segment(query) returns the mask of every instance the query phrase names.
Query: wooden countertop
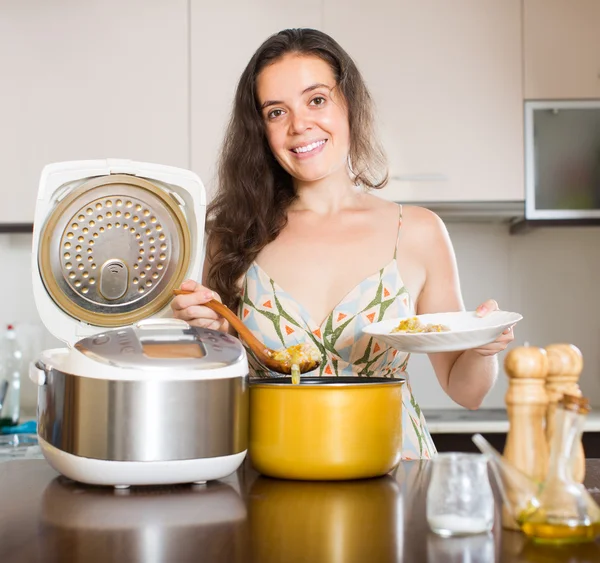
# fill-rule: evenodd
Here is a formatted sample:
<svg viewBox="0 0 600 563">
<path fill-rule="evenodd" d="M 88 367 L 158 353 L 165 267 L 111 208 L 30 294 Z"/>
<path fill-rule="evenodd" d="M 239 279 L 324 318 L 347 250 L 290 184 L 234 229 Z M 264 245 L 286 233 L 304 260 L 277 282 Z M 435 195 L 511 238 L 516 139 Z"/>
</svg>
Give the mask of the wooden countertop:
<svg viewBox="0 0 600 563">
<path fill-rule="evenodd" d="M 350 482 L 311 483 L 273 480 L 259 476 L 247 464 L 228 478 L 203 487 L 191 486 L 136 488 L 126 491 L 80 485 L 60 477 L 44 460 L 19 460 L 0 464 L 0 562 L 5 563 L 187 563 L 392 563 L 479 561 L 489 563 L 550 561 L 554 563 L 600 561 L 600 542 L 562 548 L 537 546 L 526 540 L 521 533 L 501 530 L 498 503 L 493 534 L 460 538 L 442 539 L 429 532 L 425 517 L 425 503 L 430 461 L 402 462 L 394 474 L 379 479 Z M 586 485 L 600 501 L 600 459 L 587 460 Z"/>
</svg>

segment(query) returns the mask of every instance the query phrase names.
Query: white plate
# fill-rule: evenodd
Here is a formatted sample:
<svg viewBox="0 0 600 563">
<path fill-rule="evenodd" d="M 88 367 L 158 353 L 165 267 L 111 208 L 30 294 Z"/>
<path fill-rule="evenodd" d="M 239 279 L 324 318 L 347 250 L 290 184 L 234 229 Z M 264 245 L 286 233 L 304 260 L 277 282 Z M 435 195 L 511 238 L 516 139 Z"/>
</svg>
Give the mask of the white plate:
<svg viewBox="0 0 600 563">
<path fill-rule="evenodd" d="M 400 351 L 412 353 L 429 353 L 455 351 L 460 351 L 479 347 L 494 341 L 509 327 L 521 320 L 522 316 L 518 313 L 502 311 L 495 311 L 483 317 L 478 317 L 474 311 L 445 313 L 425 314 L 416 317 L 424 324 L 442 324 L 450 328 L 449 332 L 429 333 L 391 333 L 392 329 L 398 326 L 400 321 L 409 317 L 386 320 L 366 326 L 362 331 Z"/>
</svg>

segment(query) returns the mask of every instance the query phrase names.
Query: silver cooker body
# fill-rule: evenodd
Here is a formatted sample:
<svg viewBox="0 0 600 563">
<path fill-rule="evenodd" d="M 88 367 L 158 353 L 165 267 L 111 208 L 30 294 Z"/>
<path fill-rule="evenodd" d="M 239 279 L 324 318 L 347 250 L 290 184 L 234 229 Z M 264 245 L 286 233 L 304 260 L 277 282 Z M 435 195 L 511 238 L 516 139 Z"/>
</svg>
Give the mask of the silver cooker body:
<svg viewBox="0 0 600 563">
<path fill-rule="evenodd" d="M 248 414 L 249 392 L 247 375 L 219 379 L 139 381 L 110 380 L 81 377 L 46 367 L 46 381 L 38 390 L 38 435 L 56 448 L 72 455 L 107 461 L 168 461 L 206 458 L 232 455 L 246 451 L 248 440 Z"/>
</svg>

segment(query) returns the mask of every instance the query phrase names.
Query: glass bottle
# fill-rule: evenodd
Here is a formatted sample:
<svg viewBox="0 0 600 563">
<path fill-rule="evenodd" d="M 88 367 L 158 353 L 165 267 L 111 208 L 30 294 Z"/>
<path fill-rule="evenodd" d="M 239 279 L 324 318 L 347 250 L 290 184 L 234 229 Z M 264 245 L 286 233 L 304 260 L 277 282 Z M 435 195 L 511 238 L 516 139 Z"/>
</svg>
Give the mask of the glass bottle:
<svg viewBox="0 0 600 563">
<path fill-rule="evenodd" d="M 542 484 L 524 473 L 505 459 L 482 435 L 476 434 L 471 438 L 478 448 L 489 457 L 491 468 L 504 505 L 511 516 L 516 520 L 523 517 L 526 513 L 536 510 L 539 506 L 538 497 L 542 488 Z"/>
<path fill-rule="evenodd" d="M 600 533 L 600 509 L 583 485 L 575 481 L 572 474 L 572 462 L 581 438 L 585 418 L 590 409 L 587 399 L 580 397 L 565 395 L 559 403 L 555 415 L 555 431 L 550 449 L 549 471 L 537 497 L 538 506 L 522 513 L 517 519 L 524 533 L 536 542 L 571 543 L 593 541 Z"/>
<path fill-rule="evenodd" d="M 20 416 L 20 387 L 22 364 L 22 352 L 16 338 L 16 332 L 13 325 L 8 325 L 3 344 L 2 357 L 2 378 L 6 380 L 8 384 L 5 397 L 0 414 L 0 427 L 18 425 Z"/>
</svg>

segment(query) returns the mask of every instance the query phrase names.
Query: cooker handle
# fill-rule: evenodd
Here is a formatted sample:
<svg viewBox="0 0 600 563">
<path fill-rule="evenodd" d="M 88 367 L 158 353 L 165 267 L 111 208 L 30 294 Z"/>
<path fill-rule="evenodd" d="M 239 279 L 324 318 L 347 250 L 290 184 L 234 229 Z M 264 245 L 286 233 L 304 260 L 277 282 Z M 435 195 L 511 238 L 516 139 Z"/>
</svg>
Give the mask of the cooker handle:
<svg viewBox="0 0 600 563">
<path fill-rule="evenodd" d="M 42 365 L 38 363 L 31 362 L 29 366 L 29 377 L 32 382 L 39 386 L 43 386 L 46 382 L 46 372 Z"/>
<path fill-rule="evenodd" d="M 160 318 L 156 319 L 146 319 L 138 322 L 135 326 L 139 329 L 156 329 L 163 328 L 169 326 L 176 328 L 189 328 L 190 326 L 187 322 L 180 319 L 170 318 Z"/>
</svg>

